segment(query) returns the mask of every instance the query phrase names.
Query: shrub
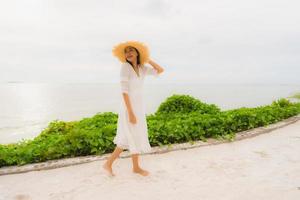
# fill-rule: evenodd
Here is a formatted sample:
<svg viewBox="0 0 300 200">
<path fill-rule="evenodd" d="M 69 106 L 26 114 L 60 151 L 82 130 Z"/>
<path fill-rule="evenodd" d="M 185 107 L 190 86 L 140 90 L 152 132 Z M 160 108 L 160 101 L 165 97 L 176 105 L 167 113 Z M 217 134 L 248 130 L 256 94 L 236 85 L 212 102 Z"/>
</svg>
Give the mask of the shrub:
<svg viewBox="0 0 300 200">
<path fill-rule="evenodd" d="M 170 97 L 167 98 L 165 102 L 161 103 L 156 113 L 154 114 L 161 114 L 166 113 L 164 114 L 175 113 L 183 113 L 198 112 L 202 114 L 206 113 L 215 114 L 220 112 L 220 108 L 213 104 L 208 104 L 204 103 L 197 99 L 188 95 L 181 95 L 175 94 Z"/>
<path fill-rule="evenodd" d="M 267 125 L 298 114 L 300 113 L 300 103 L 292 103 L 286 99 L 282 98 L 267 105 L 254 108 L 246 108 L 244 107 L 221 112 L 219 108 L 213 104 L 206 104 L 188 95 L 173 95 L 160 105 L 156 113 L 146 116 L 148 129 L 149 139 L 151 146 L 188 142 L 192 142 L 198 140 L 204 141 L 208 138 L 212 138 L 233 140 L 235 133 L 253 128 Z M 14 165 L 23 165 L 27 163 L 32 163 L 68 157 L 108 153 L 113 151 L 115 147 L 113 142 L 116 132 L 118 115 L 111 112 L 106 112 L 102 113 L 98 113 L 92 117 L 76 121 L 67 122 L 56 120 L 52 121 L 37 137 L 32 140 L 22 140 L 21 142 L 4 145 L 0 145 L 0 167 Z"/>
</svg>

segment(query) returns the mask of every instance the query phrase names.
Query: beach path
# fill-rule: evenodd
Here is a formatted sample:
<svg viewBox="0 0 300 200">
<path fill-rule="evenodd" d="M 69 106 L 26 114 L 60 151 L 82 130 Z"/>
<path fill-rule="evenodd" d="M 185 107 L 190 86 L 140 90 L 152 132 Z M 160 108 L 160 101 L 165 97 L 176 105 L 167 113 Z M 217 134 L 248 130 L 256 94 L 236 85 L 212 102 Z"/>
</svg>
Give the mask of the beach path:
<svg viewBox="0 0 300 200">
<path fill-rule="evenodd" d="M 265 134 L 259 135 L 255 137 L 233 142 L 165 153 L 139 156 L 141 167 L 149 171 L 150 175 L 145 177 L 131 172 L 132 162 L 131 158 L 121 158 L 116 160 L 113 166 L 115 177 L 109 177 L 102 169 L 103 160 L 49 170 L 33 171 L 25 173 L 0 176 L 0 200 L 31 199 L 42 200 L 63 200 L 101 199 L 118 200 L 122 199 L 139 200 L 160 200 L 164 199 L 181 200 L 187 199 L 238 200 L 261 200 L 270 199 L 274 200 L 295 199 L 300 199 L 300 120 L 292 124 Z"/>
</svg>

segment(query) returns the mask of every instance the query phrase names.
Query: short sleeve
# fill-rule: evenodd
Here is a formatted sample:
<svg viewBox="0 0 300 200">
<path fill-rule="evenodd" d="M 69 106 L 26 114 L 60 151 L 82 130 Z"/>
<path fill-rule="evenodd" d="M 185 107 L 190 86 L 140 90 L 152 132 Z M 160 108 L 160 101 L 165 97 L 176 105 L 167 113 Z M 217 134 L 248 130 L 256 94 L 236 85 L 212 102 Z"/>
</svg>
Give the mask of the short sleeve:
<svg viewBox="0 0 300 200">
<path fill-rule="evenodd" d="M 127 63 L 123 63 L 121 66 L 120 75 L 120 84 L 122 93 L 128 93 L 129 89 L 129 69 L 127 65 L 125 64 Z"/>
<path fill-rule="evenodd" d="M 151 76 L 158 77 L 159 75 L 159 74 L 156 69 L 155 69 L 152 67 L 145 65 L 144 64 L 145 70 L 145 74 L 148 75 L 153 75 Z"/>
</svg>

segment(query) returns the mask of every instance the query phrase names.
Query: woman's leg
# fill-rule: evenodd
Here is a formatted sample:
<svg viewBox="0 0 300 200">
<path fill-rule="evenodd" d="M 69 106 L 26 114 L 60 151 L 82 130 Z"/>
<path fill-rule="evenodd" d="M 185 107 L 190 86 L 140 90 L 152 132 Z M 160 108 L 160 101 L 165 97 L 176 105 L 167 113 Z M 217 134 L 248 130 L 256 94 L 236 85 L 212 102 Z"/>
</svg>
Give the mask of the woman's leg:
<svg viewBox="0 0 300 200">
<path fill-rule="evenodd" d="M 120 154 L 123 150 L 123 149 L 117 146 L 114 151 L 107 160 L 103 166 L 103 168 L 107 170 L 110 174 L 110 175 L 114 176 L 115 175 L 112 170 L 112 165 L 114 161 L 118 158 Z"/>
<path fill-rule="evenodd" d="M 146 176 L 150 173 L 147 171 L 142 169 L 139 165 L 138 161 L 139 157 L 138 158 L 139 154 L 132 154 L 131 157 L 132 155 L 133 167 L 133 171 L 134 173 L 138 173 L 144 176 Z"/>
</svg>

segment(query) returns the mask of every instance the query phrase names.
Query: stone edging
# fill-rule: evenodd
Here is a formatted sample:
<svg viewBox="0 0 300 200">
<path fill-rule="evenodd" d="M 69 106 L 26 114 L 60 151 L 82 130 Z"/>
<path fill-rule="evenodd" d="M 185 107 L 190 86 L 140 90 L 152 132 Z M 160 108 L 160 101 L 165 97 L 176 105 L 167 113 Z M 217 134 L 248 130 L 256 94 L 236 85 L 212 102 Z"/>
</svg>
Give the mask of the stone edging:
<svg viewBox="0 0 300 200">
<path fill-rule="evenodd" d="M 59 159 L 55 160 L 51 160 L 44 162 L 38 163 L 28 164 L 21 166 L 9 166 L 0 168 L 0 176 L 3 175 L 22 173 L 32 171 L 36 171 L 56 168 L 86 163 L 91 162 L 98 160 L 103 160 L 107 158 L 110 154 L 109 152 L 108 154 L 98 155 L 85 156 L 70 158 Z M 244 139 L 249 138 L 262 134 L 267 133 L 272 131 L 294 123 L 300 119 L 300 114 L 292 117 L 285 119 L 279 122 L 267 125 L 267 126 L 255 128 L 248 130 L 236 133 L 236 137 L 232 142 Z M 193 144 L 189 142 L 184 143 L 159 146 L 152 147 L 152 151 L 148 153 L 144 153 L 143 155 L 164 153 L 172 151 L 180 150 L 184 150 L 198 147 L 218 144 L 231 142 L 224 140 L 219 140 L 208 138 L 207 142 L 199 141 L 195 141 Z M 120 158 L 126 158 L 131 156 L 128 150 L 126 150 L 121 153 Z"/>
</svg>

